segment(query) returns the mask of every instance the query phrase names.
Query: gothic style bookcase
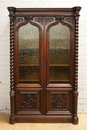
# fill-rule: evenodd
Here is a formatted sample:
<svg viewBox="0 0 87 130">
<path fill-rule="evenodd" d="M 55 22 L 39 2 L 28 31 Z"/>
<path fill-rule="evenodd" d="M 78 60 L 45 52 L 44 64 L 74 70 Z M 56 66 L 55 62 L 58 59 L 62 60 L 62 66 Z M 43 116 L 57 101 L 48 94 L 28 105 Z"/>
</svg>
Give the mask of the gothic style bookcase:
<svg viewBox="0 0 87 130">
<path fill-rule="evenodd" d="M 22 8 L 8 7 L 9 14 L 10 20 L 10 94 L 11 110 L 10 123 L 13 124 L 16 122 L 34 122 L 51 123 L 51 122 L 55 123 L 59 122 L 60 123 L 69 123 L 78 124 L 77 110 L 78 98 L 78 32 L 79 12 L 82 7 L 64 8 Z"/>
</svg>

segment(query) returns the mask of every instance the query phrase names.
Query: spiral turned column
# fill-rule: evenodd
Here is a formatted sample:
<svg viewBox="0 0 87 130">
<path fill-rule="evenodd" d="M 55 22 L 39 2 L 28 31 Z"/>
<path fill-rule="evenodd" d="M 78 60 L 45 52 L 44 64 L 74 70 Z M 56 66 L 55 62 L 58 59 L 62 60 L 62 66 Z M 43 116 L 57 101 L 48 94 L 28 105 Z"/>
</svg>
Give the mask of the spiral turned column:
<svg viewBox="0 0 87 130">
<path fill-rule="evenodd" d="M 15 113 L 15 101 L 14 100 L 15 96 L 15 92 L 14 79 L 14 24 L 15 12 L 15 8 L 14 7 L 10 7 L 9 9 L 8 7 L 9 12 L 10 22 L 10 99 L 11 103 L 10 101 L 11 105 L 11 110 L 10 123 L 13 124 L 15 123 L 15 115 L 14 117 Z"/>
<path fill-rule="evenodd" d="M 75 14 L 74 19 L 75 17 L 75 64 L 74 62 L 75 66 L 75 73 L 74 78 L 75 76 L 75 81 L 74 86 L 75 84 L 73 92 L 73 101 L 74 101 L 73 105 L 74 109 L 73 114 L 73 122 L 74 124 L 78 124 L 77 110 L 78 98 L 78 35 L 79 31 L 78 33 L 79 27 L 79 12 L 81 8 L 79 7 L 75 8 L 74 7 Z"/>
<path fill-rule="evenodd" d="M 10 17 L 10 90 L 13 91 L 14 91 L 14 17 Z"/>
<path fill-rule="evenodd" d="M 75 19 L 75 91 L 79 90 L 78 89 L 78 31 L 79 21 L 78 23 L 79 17 L 76 16 Z"/>
</svg>

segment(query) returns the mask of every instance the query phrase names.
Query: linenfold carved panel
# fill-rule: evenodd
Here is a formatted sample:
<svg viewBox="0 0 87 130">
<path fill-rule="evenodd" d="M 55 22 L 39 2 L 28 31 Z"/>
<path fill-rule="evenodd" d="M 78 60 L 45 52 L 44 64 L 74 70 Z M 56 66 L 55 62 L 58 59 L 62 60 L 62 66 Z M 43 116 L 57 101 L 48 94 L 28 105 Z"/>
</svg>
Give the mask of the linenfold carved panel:
<svg viewBox="0 0 87 130">
<path fill-rule="evenodd" d="M 38 104 L 37 98 L 38 100 L 38 94 L 36 93 L 21 93 L 21 100 L 22 98 L 21 105 L 21 110 L 37 110 L 38 107 L 37 102 Z"/>
<path fill-rule="evenodd" d="M 69 96 L 67 92 L 65 93 L 58 93 L 54 92 L 56 93 L 51 93 L 52 102 L 51 106 L 51 110 L 68 110 L 68 100 Z"/>
</svg>

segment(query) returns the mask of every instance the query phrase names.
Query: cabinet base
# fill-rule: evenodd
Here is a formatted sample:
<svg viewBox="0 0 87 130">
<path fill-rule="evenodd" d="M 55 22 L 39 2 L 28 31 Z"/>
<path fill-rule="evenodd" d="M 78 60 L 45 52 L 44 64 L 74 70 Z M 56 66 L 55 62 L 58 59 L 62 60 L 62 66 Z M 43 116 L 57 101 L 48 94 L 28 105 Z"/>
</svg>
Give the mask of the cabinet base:
<svg viewBox="0 0 87 130">
<path fill-rule="evenodd" d="M 74 119 L 72 116 L 50 116 L 44 115 L 40 116 L 34 115 L 33 116 L 29 115 L 17 115 L 13 116 L 10 116 L 10 124 L 21 123 L 69 123 L 78 124 L 78 119 L 77 121 L 78 117 Z"/>
<path fill-rule="evenodd" d="M 9 121 L 10 119 L 10 124 L 15 124 L 15 116 L 13 115 L 11 115 Z"/>
<path fill-rule="evenodd" d="M 78 123 L 78 117 L 76 116 L 77 117 L 73 117 L 73 124 L 77 125 Z"/>
</svg>

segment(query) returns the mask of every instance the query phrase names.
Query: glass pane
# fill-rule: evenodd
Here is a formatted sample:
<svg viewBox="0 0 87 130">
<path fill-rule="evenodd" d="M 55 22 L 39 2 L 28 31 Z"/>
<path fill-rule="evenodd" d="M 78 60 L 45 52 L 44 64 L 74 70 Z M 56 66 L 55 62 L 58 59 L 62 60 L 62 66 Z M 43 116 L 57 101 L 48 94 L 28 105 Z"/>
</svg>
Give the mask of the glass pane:
<svg viewBox="0 0 87 130">
<path fill-rule="evenodd" d="M 39 82 L 39 32 L 38 28 L 30 24 L 29 24 L 22 26 L 19 30 L 19 82 L 22 83 L 35 83 Z"/>
<path fill-rule="evenodd" d="M 69 82 L 70 72 L 70 31 L 68 27 L 63 25 L 60 23 L 52 27 L 51 28 L 49 34 L 50 34 L 49 41 L 50 39 L 49 48 L 49 58 L 50 56 L 49 61 L 50 71 L 49 76 L 50 80 L 49 78 L 49 82 L 53 83 L 57 82 L 55 83 L 60 83 L 64 82 L 65 83 Z"/>
</svg>

